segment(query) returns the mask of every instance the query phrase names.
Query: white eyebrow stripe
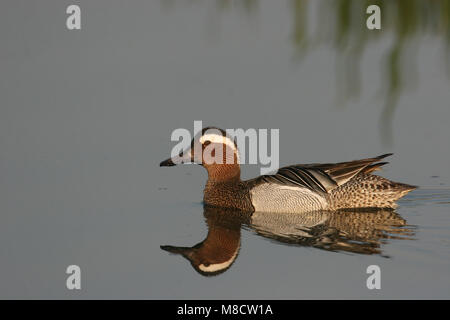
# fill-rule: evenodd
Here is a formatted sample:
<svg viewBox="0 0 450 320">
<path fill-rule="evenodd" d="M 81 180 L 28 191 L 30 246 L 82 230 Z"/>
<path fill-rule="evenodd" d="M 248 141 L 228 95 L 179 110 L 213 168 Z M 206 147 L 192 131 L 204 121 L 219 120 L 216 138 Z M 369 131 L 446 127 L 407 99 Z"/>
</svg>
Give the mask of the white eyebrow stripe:
<svg viewBox="0 0 450 320">
<path fill-rule="evenodd" d="M 208 140 L 214 143 L 221 143 L 225 144 L 234 150 L 236 149 L 236 147 L 234 143 L 229 137 L 215 134 L 207 134 L 202 136 L 201 135 L 200 141 L 202 144 L 206 141 Z"/>
<path fill-rule="evenodd" d="M 238 246 L 235 251 L 231 258 L 224 262 L 215 264 L 212 264 L 206 267 L 204 264 L 200 264 L 199 267 L 199 269 L 205 272 L 215 272 L 227 268 L 233 263 L 236 258 L 239 251 L 240 246 Z"/>
<path fill-rule="evenodd" d="M 239 153 L 237 148 L 234 142 L 227 136 L 226 136 L 210 133 L 211 134 L 206 134 L 200 137 L 199 141 L 203 144 L 204 142 L 208 140 L 212 142 L 213 143 L 217 143 L 224 144 L 229 147 L 236 152 L 237 160 L 239 164 Z"/>
</svg>

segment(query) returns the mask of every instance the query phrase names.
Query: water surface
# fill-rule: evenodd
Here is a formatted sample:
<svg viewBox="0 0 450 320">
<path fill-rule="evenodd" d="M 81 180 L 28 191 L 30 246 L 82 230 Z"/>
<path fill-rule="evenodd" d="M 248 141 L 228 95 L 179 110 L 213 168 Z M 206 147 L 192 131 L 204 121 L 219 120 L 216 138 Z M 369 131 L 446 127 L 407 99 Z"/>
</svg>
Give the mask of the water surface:
<svg viewBox="0 0 450 320">
<path fill-rule="evenodd" d="M 374 35 L 363 29 L 356 1 L 243 1 L 243 5 L 228 1 L 78 1 L 82 10 L 82 30 L 72 32 L 65 29 L 65 2 L 45 0 L 37 2 L 10 0 L 0 12 L 0 98 L 0 298 L 167 298 L 172 299 L 221 298 L 450 298 L 450 152 L 448 52 L 448 17 L 444 1 L 406 1 L 386 6 L 385 25 Z M 174 144 L 169 136 L 176 127 L 192 130 L 194 120 L 224 128 L 280 128 L 280 166 L 298 163 L 339 162 L 394 152 L 380 174 L 393 180 L 420 186 L 401 200 L 395 212 L 349 212 L 339 215 L 232 218 L 204 210 L 201 200 L 206 174 L 200 166 L 158 167 L 160 161 L 167 158 Z M 225 271 L 209 277 L 197 272 L 185 257 L 170 254 L 160 246 L 191 247 L 211 237 L 212 230 L 229 238 L 232 263 Z M 73 263 L 82 269 L 82 290 L 66 290 L 66 268 Z M 381 290 L 366 289 L 366 268 L 375 264 L 381 268 Z M 241 171 L 244 179 L 259 175 L 259 165 L 244 165 Z"/>
</svg>

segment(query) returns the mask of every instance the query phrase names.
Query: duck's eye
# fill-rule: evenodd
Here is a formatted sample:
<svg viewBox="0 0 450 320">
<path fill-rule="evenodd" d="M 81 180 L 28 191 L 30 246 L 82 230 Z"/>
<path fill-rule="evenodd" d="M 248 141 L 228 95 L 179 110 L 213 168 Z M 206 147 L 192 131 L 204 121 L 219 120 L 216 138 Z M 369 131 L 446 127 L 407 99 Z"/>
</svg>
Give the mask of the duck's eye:
<svg viewBox="0 0 450 320">
<path fill-rule="evenodd" d="M 208 140 L 203 143 L 203 144 L 205 147 L 209 145 L 211 142 L 212 141 Z"/>
</svg>

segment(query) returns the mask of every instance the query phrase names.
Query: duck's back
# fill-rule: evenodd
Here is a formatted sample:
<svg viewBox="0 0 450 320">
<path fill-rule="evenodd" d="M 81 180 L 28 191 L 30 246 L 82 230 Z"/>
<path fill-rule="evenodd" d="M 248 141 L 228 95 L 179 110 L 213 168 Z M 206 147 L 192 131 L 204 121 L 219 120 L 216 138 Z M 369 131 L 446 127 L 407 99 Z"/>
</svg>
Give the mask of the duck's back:
<svg viewBox="0 0 450 320">
<path fill-rule="evenodd" d="M 391 154 L 387 154 L 378 157 L 339 163 L 315 164 L 307 164 L 290 166 L 279 169 L 275 175 L 265 175 L 252 180 L 248 181 L 249 191 L 255 211 L 266 211 L 283 213 L 292 212 L 301 212 L 319 210 L 333 210 L 347 208 L 366 208 L 370 207 L 385 208 L 396 208 L 395 201 L 417 187 L 391 181 L 382 177 L 371 174 L 387 162 L 378 162 Z"/>
</svg>

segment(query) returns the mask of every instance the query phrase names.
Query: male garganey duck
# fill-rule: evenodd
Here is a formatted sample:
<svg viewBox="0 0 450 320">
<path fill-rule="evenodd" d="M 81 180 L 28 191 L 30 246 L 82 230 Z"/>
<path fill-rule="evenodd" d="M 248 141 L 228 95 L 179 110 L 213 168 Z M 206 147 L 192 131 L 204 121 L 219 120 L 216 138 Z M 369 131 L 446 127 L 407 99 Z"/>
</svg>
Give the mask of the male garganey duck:
<svg viewBox="0 0 450 320">
<path fill-rule="evenodd" d="M 196 163 L 202 165 L 208 171 L 208 177 L 204 191 L 204 201 L 205 205 L 227 208 L 233 208 L 248 212 L 260 211 L 277 213 L 304 212 L 319 210 L 332 210 L 356 208 L 396 208 L 395 201 L 417 187 L 410 185 L 391 181 L 372 173 L 388 162 L 379 162 L 390 154 L 385 154 L 377 157 L 338 163 L 316 164 L 300 164 L 280 168 L 275 175 L 263 175 L 247 181 L 242 181 L 240 175 L 239 154 L 236 142 L 229 137 L 224 130 L 209 127 L 204 129 L 193 138 L 190 148 L 176 156 L 161 162 L 159 166 L 171 166 L 181 163 Z M 211 161 L 211 157 L 215 156 L 216 149 L 222 151 L 224 161 Z M 205 157 L 208 153 L 209 159 Z"/>
</svg>

